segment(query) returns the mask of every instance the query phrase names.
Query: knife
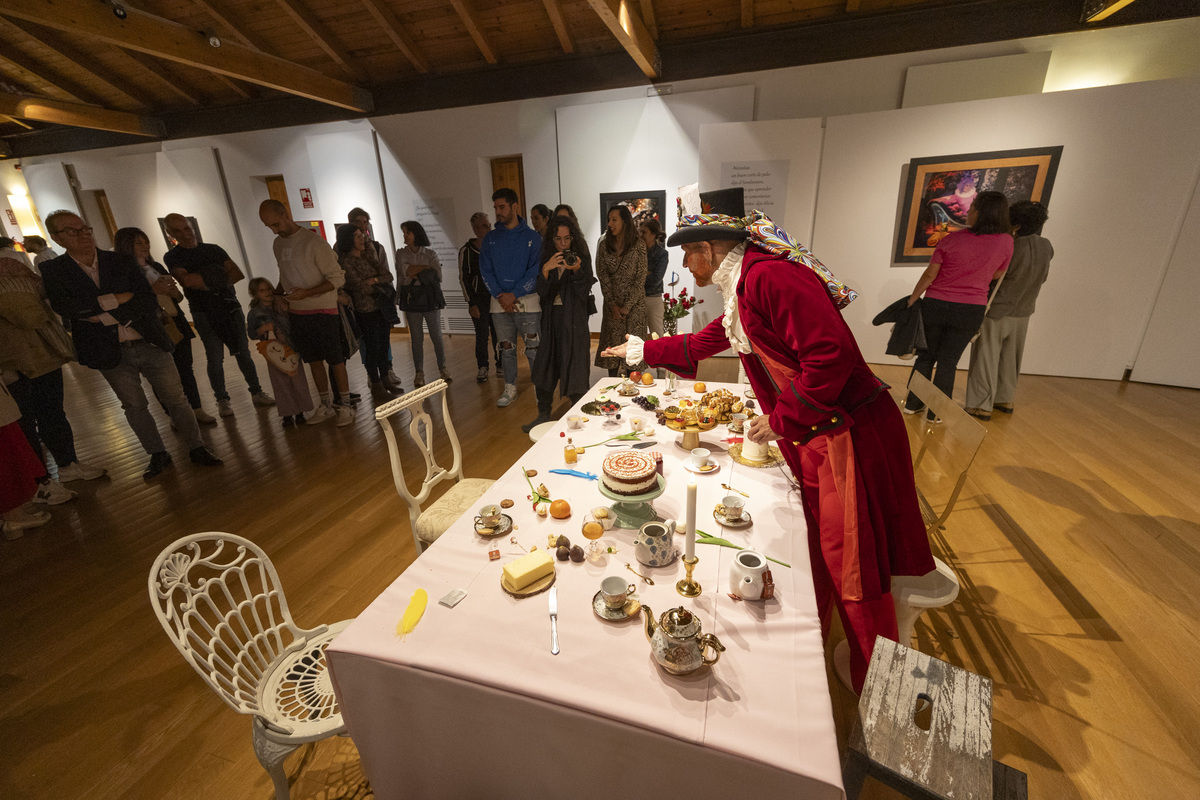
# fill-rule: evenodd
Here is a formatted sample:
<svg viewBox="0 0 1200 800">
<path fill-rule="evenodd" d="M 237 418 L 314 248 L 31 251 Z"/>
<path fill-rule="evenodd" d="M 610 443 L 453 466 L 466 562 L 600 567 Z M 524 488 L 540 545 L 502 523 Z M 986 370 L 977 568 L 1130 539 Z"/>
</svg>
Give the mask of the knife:
<svg viewBox="0 0 1200 800">
<path fill-rule="evenodd" d="M 551 587 L 549 594 L 549 611 L 551 622 L 552 642 L 551 653 L 556 656 L 560 651 L 558 642 L 557 625 L 557 587 Z"/>
</svg>

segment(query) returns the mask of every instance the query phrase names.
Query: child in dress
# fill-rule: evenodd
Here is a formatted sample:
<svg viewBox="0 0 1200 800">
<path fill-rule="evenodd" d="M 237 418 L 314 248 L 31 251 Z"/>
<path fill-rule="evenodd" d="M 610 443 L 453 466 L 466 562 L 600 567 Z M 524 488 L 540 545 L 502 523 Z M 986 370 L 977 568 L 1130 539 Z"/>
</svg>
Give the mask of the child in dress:
<svg viewBox="0 0 1200 800">
<path fill-rule="evenodd" d="M 285 429 L 306 423 L 304 412 L 312 411 L 314 407 L 304 369 L 291 345 L 287 303 L 285 298 L 275 295 L 274 286 L 266 278 L 255 278 L 248 285 L 252 298 L 247 316 L 247 330 L 250 338 L 259 342 L 258 349 L 267 361 L 270 380 L 276 399 L 276 407 Z"/>
</svg>

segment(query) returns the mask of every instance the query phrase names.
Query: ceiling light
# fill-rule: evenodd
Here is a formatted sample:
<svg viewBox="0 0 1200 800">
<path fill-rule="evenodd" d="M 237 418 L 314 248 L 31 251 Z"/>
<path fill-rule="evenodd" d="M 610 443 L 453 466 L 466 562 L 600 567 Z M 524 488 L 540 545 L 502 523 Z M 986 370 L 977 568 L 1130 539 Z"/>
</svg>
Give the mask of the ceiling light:
<svg viewBox="0 0 1200 800">
<path fill-rule="evenodd" d="M 122 5 L 118 3 L 113 3 L 113 13 L 119 20 L 125 20 L 128 16 L 128 10 Z"/>
<path fill-rule="evenodd" d="M 1084 0 L 1081 18 L 1081 22 L 1098 22 L 1108 17 L 1133 2 L 1133 0 Z"/>
<path fill-rule="evenodd" d="M 221 47 L 222 43 L 221 39 L 215 34 L 212 34 L 208 36 L 207 40 L 210 45 L 215 48 Z"/>
</svg>

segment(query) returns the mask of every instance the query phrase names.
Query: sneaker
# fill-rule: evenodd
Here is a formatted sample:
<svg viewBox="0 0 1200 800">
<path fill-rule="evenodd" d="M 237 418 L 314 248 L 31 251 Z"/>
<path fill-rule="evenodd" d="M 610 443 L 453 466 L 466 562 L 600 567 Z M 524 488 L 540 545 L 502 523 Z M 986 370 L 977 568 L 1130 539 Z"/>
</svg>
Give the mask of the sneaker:
<svg viewBox="0 0 1200 800">
<path fill-rule="evenodd" d="M 1010 403 L 995 403 L 992 410 L 1011 415 L 1014 413 L 1014 406 Z"/>
<path fill-rule="evenodd" d="M 202 408 L 195 408 L 193 411 L 198 423 L 205 424 L 216 424 L 217 419 Z"/>
<path fill-rule="evenodd" d="M 347 405 L 337 406 L 335 411 L 336 419 L 335 425 L 338 427 L 344 427 L 354 423 L 356 416 L 355 409 Z"/>
<path fill-rule="evenodd" d="M 45 524 L 51 519 L 51 515 L 44 511 L 25 511 L 22 507 L 7 513 L 3 520 L 3 537 L 11 541 L 22 537 L 24 530 L 35 528 Z"/>
<path fill-rule="evenodd" d="M 512 403 L 517 397 L 518 394 L 516 385 L 510 384 L 505 384 L 504 391 L 495 404 L 499 407 L 506 407 Z"/>
<path fill-rule="evenodd" d="M 489 373 L 489 369 L 485 366 L 478 369 L 478 370 L 476 379 L 478 383 L 486 383 L 488 379 Z"/>
<path fill-rule="evenodd" d="M 425 385 L 424 375 L 423 371 L 416 371 L 414 378 L 414 386 L 419 388 Z"/>
<path fill-rule="evenodd" d="M 332 419 L 335 415 L 334 409 L 325 403 L 317 404 L 315 409 L 308 414 L 306 421 L 309 424 L 319 424 Z"/>
<path fill-rule="evenodd" d="M 189 457 L 192 463 L 197 465 L 213 467 L 222 466 L 224 462 L 205 446 L 199 446 L 189 451 Z"/>
<path fill-rule="evenodd" d="M 172 459 L 169 453 L 162 451 L 157 453 L 152 454 L 151 459 L 149 464 L 143 473 L 143 480 L 151 480 L 159 475 L 168 468 L 172 466 Z"/>
<path fill-rule="evenodd" d="M 551 421 L 552 417 L 548 414 L 539 413 L 536 419 L 522 426 L 522 431 L 527 434 L 538 425 Z"/>
<path fill-rule="evenodd" d="M 254 404 L 260 406 L 271 406 L 275 405 L 275 401 L 273 397 L 261 390 L 251 396 Z"/>
<path fill-rule="evenodd" d="M 295 427 L 296 423 L 293 416 L 286 416 L 282 418 L 282 427 L 286 429 L 287 428 Z"/>
<path fill-rule="evenodd" d="M 991 413 L 983 409 L 977 408 L 964 408 L 965 412 L 969 415 L 983 421 L 989 421 L 991 418 Z"/>
<path fill-rule="evenodd" d="M 106 475 L 106 469 L 76 461 L 63 467 L 60 467 L 58 471 L 58 482 L 63 483 L 79 480 L 93 480 L 102 477 Z"/>
<path fill-rule="evenodd" d="M 453 379 L 447 369 L 443 368 L 438 371 L 440 376 L 447 384 L 451 383 Z"/>
<path fill-rule="evenodd" d="M 78 496 L 76 492 L 63 486 L 57 481 L 51 479 L 39 484 L 33 502 L 39 504 L 56 505 L 68 502 Z"/>
<path fill-rule="evenodd" d="M 234 411 L 232 405 L 231 400 L 227 399 L 218 401 L 218 412 L 221 417 L 229 417 L 234 415 Z"/>
<path fill-rule="evenodd" d="M 906 406 L 902 406 L 902 412 L 907 415 L 915 415 L 925 411 L 925 406 L 923 403 L 919 408 L 911 409 Z"/>
</svg>

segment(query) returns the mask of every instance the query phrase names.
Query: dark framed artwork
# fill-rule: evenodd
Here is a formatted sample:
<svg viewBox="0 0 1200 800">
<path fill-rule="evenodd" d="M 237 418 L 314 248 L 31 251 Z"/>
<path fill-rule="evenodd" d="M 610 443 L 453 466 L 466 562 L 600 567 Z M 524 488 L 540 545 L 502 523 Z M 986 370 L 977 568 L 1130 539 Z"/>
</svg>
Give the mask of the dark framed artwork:
<svg viewBox="0 0 1200 800">
<path fill-rule="evenodd" d="M 894 264 L 928 263 L 938 241 L 949 233 L 967 228 L 966 218 L 975 197 L 983 191 L 1002 191 L 1011 203 L 1023 200 L 1033 200 L 1048 204 L 1063 146 L 952 155 L 911 159 L 903 185 L 903 201 L 900 212 Z"/>
<path fill-rule="evenodd" d="M 665 218 L 666 198 L 665 190 L 641 191 L 602 193 L 600 197 L 600 223 L 602 231 L 606 229 L 608 212 L 615 206 L 622 205 L 629 207 L 636 228 L 646 219 L 653 218 L 657 220 L 664 231 L 666 230 Z"/>
<path fill-rule="evenodd" d="M 160 230 L 163 236 L 168 251 L 176 247 L 178 243 L 167 231 L 165 223 L 165 217 L 158 219 L 160 226 Z M 196 236 L 197 243 L 203 243 L 203 239 L 201 233 L 197 220 L 193 215 L 187 217 Z"/>
</svg>

